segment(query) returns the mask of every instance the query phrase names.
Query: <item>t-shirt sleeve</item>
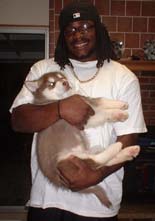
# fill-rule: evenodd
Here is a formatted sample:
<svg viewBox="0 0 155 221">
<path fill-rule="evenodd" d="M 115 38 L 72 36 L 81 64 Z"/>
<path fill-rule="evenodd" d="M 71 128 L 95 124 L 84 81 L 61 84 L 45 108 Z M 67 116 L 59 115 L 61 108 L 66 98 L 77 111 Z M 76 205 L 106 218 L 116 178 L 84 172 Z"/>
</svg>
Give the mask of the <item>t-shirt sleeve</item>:
<svg viewBox="0 0 155 221">
<path fill-rule="evenodd" d="M 23 85 L 20 91 L 16 97 L 10 109 L 10 112 L 12 112 L 13 108 L 14 108 L 23 104 L 29 103 L 33 103 L 33 96 L 31 92 L 26 88 L 24 84 Z M 40 74 L 39 63 L 37 63 L 33 65 L 30 70 L 26 78 L 26 80 L 33 80 L 39 78 Z"/>
<path fill-rule="evenodd" d="M 143 113 L 141 100 L 140 87 L 139 82 L 137 77 L 135 75 L 132 80 L 128 79 L 128 77 L 125 78 L 124 82 L 122 81 L 121 85 L 118 99 L 127 102 L 129 106 L 127 111 L 128 111 L 129 116 L 127 120 L 124 122 L 118 122 L 114 124 L 114 128 L 117 135 L 118 136 L 134 133 L 142 133 L 147 131 L 144 119 Z"/>
</svg>

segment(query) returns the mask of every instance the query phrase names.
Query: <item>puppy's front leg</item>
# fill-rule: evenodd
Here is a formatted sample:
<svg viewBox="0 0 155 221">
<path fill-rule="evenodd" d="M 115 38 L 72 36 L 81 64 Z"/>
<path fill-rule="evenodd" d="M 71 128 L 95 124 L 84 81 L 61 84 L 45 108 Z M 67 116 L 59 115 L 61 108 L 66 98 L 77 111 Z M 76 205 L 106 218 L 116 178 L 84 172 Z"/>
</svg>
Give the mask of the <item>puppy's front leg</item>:
<svg viewBox="0 0 155 221">
<path fill-rule="evenodd" d="M 95 115 L 91 116 L 85 126 L 85 128 L 101 126 L 102 125 L 106 122 L 115 122 L 119 121 L 121 122 L 125 121 L 128 117 L 128 112 L 127 114 L 126 110 L 128 107 L 127 103 L 125 102 L 113 100 L 102 98 L 85 98 L 84 96 L 85 101 L 94 109 L 95 113 Z"/>
<path fill-rule="evenodd" d="M 109 99 L 105 98 L 97 98 L 83 97 L 85 101 L 86 102 L 93 108 L 100 106 L 101 106 L 105 109 L 117 109 L 124 110 L 128 109 L 128 106 L 127 102 L 122 101 L 118 100 Z"/>
</svg>

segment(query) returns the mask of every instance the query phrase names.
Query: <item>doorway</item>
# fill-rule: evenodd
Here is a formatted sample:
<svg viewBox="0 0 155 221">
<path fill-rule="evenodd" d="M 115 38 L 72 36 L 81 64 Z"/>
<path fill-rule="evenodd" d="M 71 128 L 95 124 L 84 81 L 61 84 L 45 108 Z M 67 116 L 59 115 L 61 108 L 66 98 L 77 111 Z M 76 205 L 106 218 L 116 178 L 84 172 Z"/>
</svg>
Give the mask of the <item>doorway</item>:
<svg viewBox="0 0 155 221">
<path fill-rule="evenodd" d="M 11 106 L 14 99 L 20 90 L 27 75 L 31 66 L 36 62 L 41 59 L 48 58 L 48 30 L 44 29 L 10 29 L 0 29 L 0 64 L 1 76 L 0 85 L 0 105 L 1 109 L 0 120 L 0 138 L 1 142 L 0 149 L 0 175 L 1 179 L 0 186 L 0 206 L 20 206 L 25 204 L 29 197 L 30 185 L 31 185 L 30 168 L 30 154 L 31 148 L 32 134 L 25 134 L 14 132 L 11 127 L 10 118 L 10 114 L 9 110 Z"/>
</svg>

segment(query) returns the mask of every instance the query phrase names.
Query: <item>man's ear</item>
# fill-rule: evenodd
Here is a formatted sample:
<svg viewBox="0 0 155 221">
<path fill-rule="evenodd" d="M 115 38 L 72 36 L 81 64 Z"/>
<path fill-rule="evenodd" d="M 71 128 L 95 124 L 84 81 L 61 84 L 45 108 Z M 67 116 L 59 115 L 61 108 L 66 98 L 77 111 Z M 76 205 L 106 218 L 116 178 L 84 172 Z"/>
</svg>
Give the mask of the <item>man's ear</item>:
<svg viewBox="0 0 155 221">
<path fill-rule="evenodd" d="M 24 85 L 28 88 L 27 89 L 33 93 L 34 92 L 38 89 L 39 85 L 38 86 L 38 81 L 25 81 Z"/>
</svg>

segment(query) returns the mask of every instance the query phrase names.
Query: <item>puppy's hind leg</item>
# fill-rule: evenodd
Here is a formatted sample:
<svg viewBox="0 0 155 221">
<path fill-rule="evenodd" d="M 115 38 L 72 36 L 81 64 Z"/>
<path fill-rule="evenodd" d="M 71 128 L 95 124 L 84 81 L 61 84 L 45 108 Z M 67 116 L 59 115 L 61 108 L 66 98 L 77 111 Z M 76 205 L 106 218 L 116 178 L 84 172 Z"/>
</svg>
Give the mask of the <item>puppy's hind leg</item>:
<svg viewBox="0 0 155 221">
<path fill-rule="evenodd" d="M 122 147 L 122 143 L 118 142 L 116 143 L 115 143 L 111 145 L 105 149 L 101 152 L 96 154 L 88 153 L 82 153 L 76 154 L 76 156 L 83 160 L 88 164 L 89 164 L 90 167 L 94 169 L 97 169 L 105 165 L 111 160 L 121 151 Z"/>
<path fill-rule="evenodd" d="M 133 158 L 137 157 L 137 155 L 138 155 L 140 151 L 140 147 L 137 145 L 133 146 L 130 146 L 123 149 L 117 154 L 116 153 L 115 157 L 108 162 L 107 162 L 106 166 L 111 166 L 116 164 L 123 163 L 123 162 L 133 160 Z"/>
<path fill-rule="evenodd" d="M 94 155 L 95 156 L 91 156 L 91 158 L 96 164 L 96 169 L 97 169 L 107 164 L 107 162 L 108 162 L 114 158 L 121 150 L 122 148 L 122 144 L 121 142 L 117 142 L 117 143 L 112 144 L 104 150 L 103 151 L 99 153 Z"/>
</svg>

